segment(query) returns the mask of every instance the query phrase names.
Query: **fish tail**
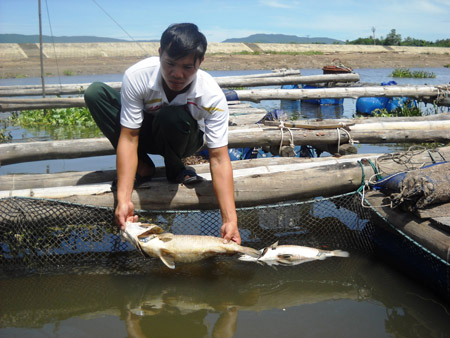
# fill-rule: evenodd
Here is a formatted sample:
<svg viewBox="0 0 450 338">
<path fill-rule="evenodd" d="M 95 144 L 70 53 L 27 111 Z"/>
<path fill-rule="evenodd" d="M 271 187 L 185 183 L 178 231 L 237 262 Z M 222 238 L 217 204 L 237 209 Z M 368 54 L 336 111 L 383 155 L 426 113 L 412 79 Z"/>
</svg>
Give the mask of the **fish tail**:
<svg viewBox="0 0 450 338">
<path fill-rule="evenodd" d="M 261 252 L 259 250 L 249 247 L 241 246 L 241 250 L 240 252 L 244 254 L 248 255 L 255 258 L 259 258 L 261 256 Z"/>
<path fill-rule="evenodd" d="M 332 256 L 341 257 L 349 257 L 349 253 L 345 251 L 339 250 L 333 250 L 335 251 L 331 251 Z"/>
</svg>

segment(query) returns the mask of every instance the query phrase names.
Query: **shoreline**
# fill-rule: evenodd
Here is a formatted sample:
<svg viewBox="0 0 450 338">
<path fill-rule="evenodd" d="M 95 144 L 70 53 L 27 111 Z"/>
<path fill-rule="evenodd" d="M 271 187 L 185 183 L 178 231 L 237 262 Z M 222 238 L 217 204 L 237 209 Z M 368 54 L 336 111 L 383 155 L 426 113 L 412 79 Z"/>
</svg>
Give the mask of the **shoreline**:
<svg viewBox="0 0 450 338">
<path fill-rule="evenodd" d="M 370 53 L 358 52 L 344 53 L 325 53 L 320 55 L 288 54 L 207 54 L 200 68 L 207 71 L 257 70 L 292 69 L 320 69 L 326 65 L 332 64 L 336 58 L 345 66 L 353 68 L 356 72 L 360 68 L 439 68 L 450 64 L 450 56 L 446 54 L 431 54 L 421 53 L 417 54 L 392 52 L 382 52 Z M 44 72 L 46 77 L 62 76 L 79 75 L 117 74 L 122 73 L 133 64 L 143 59 L 143 57 L 86 57 L 82 58 L 62 58 L 58 59 L 46 58 L 44 62 Z M 40 61 L 38 57 L 16 60 L 4 60 L 0 65 L 0 78 L 4 79 L 11 78 L 17 78 L 40 77 Z"/>
</svg>

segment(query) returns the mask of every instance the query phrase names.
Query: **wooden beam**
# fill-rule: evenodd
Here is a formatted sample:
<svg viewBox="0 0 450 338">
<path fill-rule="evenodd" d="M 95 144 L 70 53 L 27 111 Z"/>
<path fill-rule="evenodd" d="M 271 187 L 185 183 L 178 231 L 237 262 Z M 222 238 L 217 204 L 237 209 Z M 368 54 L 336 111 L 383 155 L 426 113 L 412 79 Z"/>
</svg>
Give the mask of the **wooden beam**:
<svg viewBox="0 0 450 338">
<path fill-rule="evenodd" d="M 291 132 L 294 145 L 335 145 L 348 143 L 352 141 L 369 144 L 390 143 L 439 142 L 446 143 L 450 142 L 450 134 L 449 129 L 425 129 L 426 124 L 421 128 L 410 130 L 391 129 L 386 122 L 385 127 L 375 132 L 369 128 L 349 132 L 339 129 L 328 129 L 318 130 L 296 129 L 284 130 L 282 134 L 280 129 L 254 126 L 247 126 L 246 128 L 230 127 L 229 132 L 229 148 L 245 147 L 278 146 L 283 139 L 283 145 L 289 145 Z M 106 138 L 95 138 L 91 139 L 64 140 L 60 141 L 44 141 L 24 143 L 12 143 L 0 144 L 0 164 L 4 165 L 32 161 L 55 159 L 62 159 L 109 155 L 115 154 L 114 149 Z"/>
</svg>

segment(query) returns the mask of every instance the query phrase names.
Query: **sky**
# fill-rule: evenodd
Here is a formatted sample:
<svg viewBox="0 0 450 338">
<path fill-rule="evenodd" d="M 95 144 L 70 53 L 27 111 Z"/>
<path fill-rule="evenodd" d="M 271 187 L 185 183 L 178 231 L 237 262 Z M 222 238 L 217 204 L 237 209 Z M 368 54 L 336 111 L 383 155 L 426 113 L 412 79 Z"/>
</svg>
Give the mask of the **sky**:
<svg viewBox="0 0 450 338">
<path fill-rule="evenodd" d="M 159 40 L 162 32 L 172 23 L 187 22 L 196 23 L 209 42 L 221 42 L 229 38 L 240 38 L 259 33 L 295 35 L 302 37 L 326 37 L 345 41 L 372 36 L 373 27 L 377 38 L 384 37 L 393 29 L 404 38 L 409 37 L 431 41 L 450 38 L 450 0 L 238 0 L 140 0 L 41 0 L 43 34 L 57 36 L 97 36 L 133 40 Z M 39 34 L 38 0 L 0 0 L 0 33 L 10 33 L 31 35 Z"/>
</svg>

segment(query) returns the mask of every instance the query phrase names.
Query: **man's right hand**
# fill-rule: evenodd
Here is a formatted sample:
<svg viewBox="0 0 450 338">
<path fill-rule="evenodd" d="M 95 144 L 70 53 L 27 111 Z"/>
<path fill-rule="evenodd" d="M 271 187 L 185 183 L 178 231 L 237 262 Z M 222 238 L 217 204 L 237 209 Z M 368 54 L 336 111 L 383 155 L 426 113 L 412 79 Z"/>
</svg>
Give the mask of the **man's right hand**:
<svg viewBox="0 0 450 338">
<path fill-rule="evenodd" d="M 137 222 L 138 220 L 138 216 L 134 214 L 134 206 L 132 202 L 130 200 L 130 202 L 117 205 L 115 212 L 115 219 L 116 223 L 120 228 L 121 230 L 125 230 L 126 224 L 126 222 Z"/>
</svg>

